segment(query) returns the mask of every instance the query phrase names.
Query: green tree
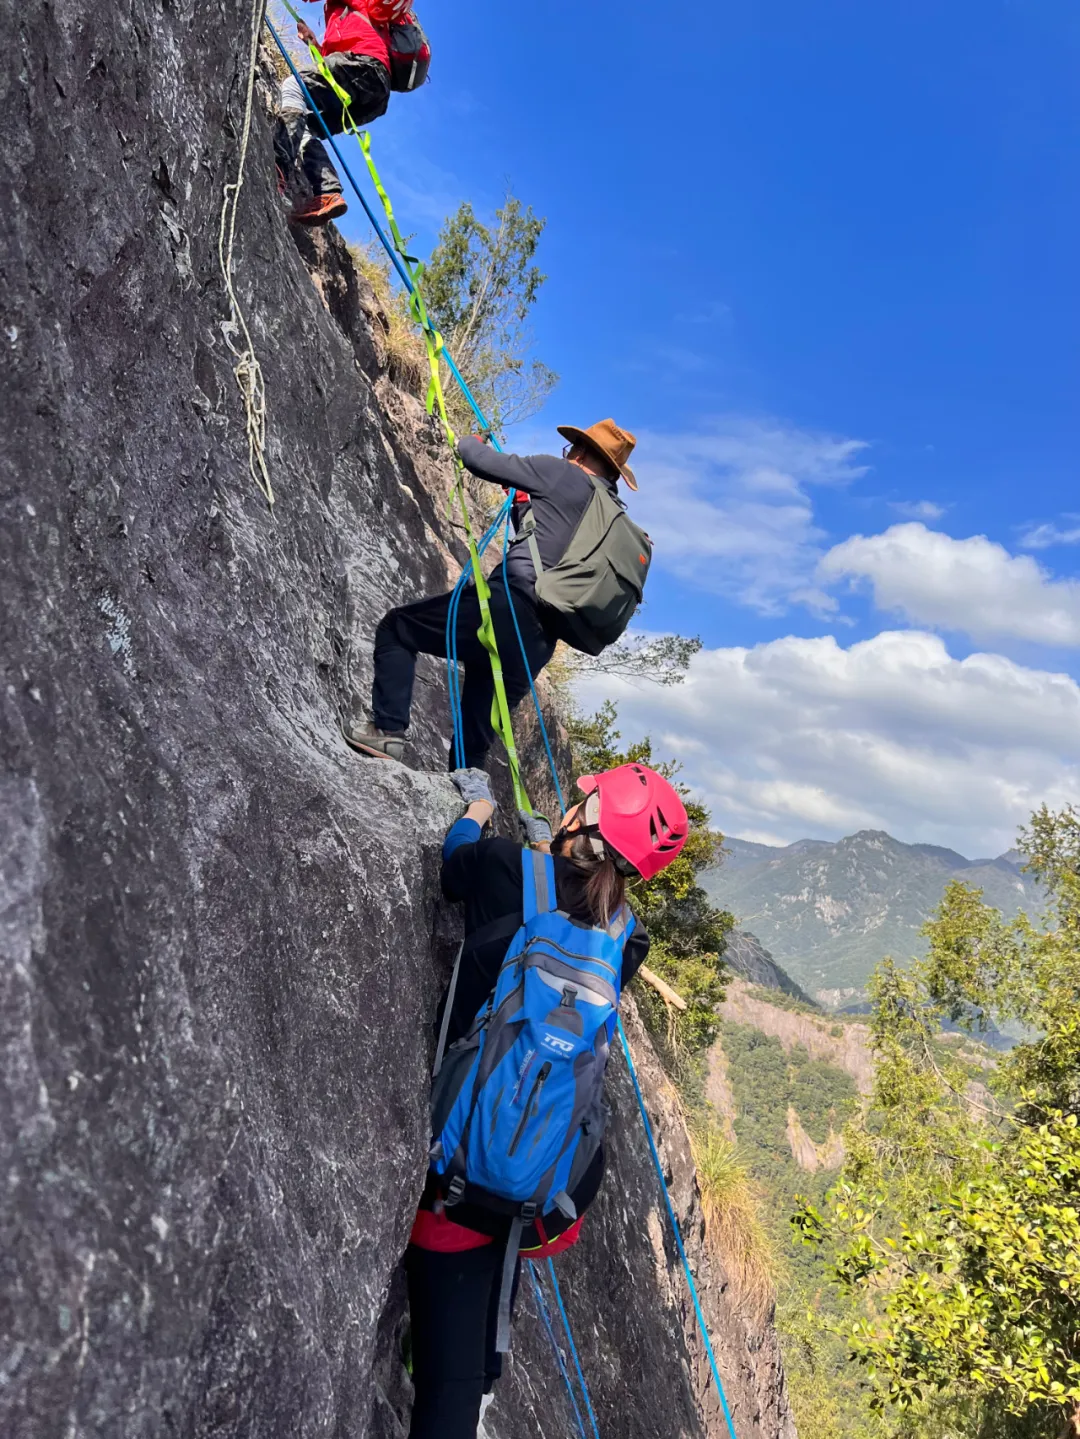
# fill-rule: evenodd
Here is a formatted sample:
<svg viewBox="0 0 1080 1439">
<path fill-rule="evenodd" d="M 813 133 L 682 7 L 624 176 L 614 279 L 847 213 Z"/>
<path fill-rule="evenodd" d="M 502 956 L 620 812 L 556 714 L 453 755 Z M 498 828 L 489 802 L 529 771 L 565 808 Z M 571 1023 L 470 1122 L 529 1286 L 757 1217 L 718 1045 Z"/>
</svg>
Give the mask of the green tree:
<svg viewBox="0 0 1080 1439">
<path fill-rule="evenodd" d="M 559 377 L 539 360 L 529 358 L 531 338 L 526 321 L 546 277 L 533 261 L 546 222 L 509 193 L 490 226 L 482 222 L 467 201 L 444 224 L 424 276 L 423 287 L 428 308 L 458 366 L 495 431 L 528 418 L 541 408 Z M 453 424 L 463 429 L 475 424 L 475 419 L 455 386 L 446 385 Z"/>
<path fill-rule="evenodd" d="M 930 953 L 906 972 L 887 960 L 874 977 L 872 1026 L 879 1064 L 872 1104 L 864 1122 L 848 1127 L 849 1156 L 840 1181 L 820 1209 L 804 1202 L 795 1223 L 810 1243 L 841 1242 L 834 1277 L 852 1302 L 841 1326 L 881 1406 L 946 1416 L 956 1434 L 1009 1439 L 1080 1434 L 1080 815 L 1070 807 L 1056 813 L 1042 808 L 1019 838 L 1028 869 L 1043 883 L 1050 907 L 1041 927 L 1022 914 L 1009 923 L 983 903 L 979 892 L 954 882 L 926 930 Z M 990 1070 L 974 1066 L 972 1054 L 939 1033 L 946 1016 L 975 1033 L 989 1022 L 1021 1021 L 1028 1036 Z"/>
</svg>

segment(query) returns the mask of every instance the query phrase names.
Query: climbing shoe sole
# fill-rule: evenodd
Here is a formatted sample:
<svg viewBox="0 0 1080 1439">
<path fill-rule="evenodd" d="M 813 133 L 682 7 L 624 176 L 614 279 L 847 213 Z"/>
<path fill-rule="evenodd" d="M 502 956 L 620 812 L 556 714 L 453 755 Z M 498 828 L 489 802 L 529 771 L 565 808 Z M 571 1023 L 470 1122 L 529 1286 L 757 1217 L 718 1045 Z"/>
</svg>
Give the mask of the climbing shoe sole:
<svg viewBox="0 0 1080 1439">
<path fill-rule="evenodd" d="M 387 760 L 397 763 L 403 763 L 404 740 L 391 741 L 398 753 L 393 753 L 355 737 L 346 730 L 342 729 L 342 736 L 347 744 L 354 750 L 366 756 Z"/>
<path fill-rule="evenodd" d="M 348 206 L 342 196 L 333 196 L 311 201 L 295 209 L 289 216 L 290 222 L 311 227 L 323 225 L 346 213 Z"/>
</svg>

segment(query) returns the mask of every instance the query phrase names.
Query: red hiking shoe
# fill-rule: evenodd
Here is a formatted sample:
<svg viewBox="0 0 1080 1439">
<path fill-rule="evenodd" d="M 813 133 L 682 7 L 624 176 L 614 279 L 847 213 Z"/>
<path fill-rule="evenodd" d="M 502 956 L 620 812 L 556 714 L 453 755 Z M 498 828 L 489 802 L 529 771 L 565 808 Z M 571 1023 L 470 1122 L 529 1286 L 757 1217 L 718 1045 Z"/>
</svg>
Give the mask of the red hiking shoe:
<svg viewBox="0 0 1080 1439">
<path fill-rule="evenodd" d="M 331 193 L 314 197 L 294 207 L 289 217 L 291 222 L 308 226 L 321 226 L 345 213 L 348 207 L 341 193 Z"/>
</svg>

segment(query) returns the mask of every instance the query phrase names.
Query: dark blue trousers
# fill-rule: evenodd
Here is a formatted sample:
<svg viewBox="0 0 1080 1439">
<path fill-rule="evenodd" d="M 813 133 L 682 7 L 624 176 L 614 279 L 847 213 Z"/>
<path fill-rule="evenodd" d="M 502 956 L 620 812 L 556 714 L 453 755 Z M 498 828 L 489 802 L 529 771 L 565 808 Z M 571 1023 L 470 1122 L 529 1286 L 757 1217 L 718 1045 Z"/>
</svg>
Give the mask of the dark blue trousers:
<svg viewBox="0 0 1080 1439">
<path fill-rule="evenodd" d="M 384 731 L 403 732 L 409 725 L 417 653 L 446 657 L 446 629 L 451 596 L 444 593 L 390 611 L 378 625 L 375 638 L 372 716 L 374 724 Z M 466 670 L 462 692 L 462 732 L 466 767 L 482 768 L 495 735 L 490 719 L 494 688 L 489 656 L 479 640 L 480 610 L 475 590 L 470 583 L 460 598 L 456 630 L 458 658 Z M 534 678 L 552 658 L 556 642 L 545 630 L 532 597 L 515 586 L 512 598 L 526 653 L 527 671 L 514 629 L 507 593 L 500 578 L 491 581 L 491 614 L 503 670 L 508 702 L 512 708 L 528 693 L 530 676 Z M 452 747 L 449 768 L 457 767 Z"/>
</svg>

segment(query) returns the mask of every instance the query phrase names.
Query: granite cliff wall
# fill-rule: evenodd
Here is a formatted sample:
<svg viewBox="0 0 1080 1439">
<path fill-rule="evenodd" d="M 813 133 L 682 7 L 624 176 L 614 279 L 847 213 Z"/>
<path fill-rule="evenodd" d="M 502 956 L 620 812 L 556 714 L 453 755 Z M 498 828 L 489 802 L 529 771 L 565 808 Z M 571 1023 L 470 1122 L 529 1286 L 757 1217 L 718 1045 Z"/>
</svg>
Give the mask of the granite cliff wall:
<svg viewBox="0 0 1080 1439">
<path fill-rule="evenodd" d="M 0 993 L 3 1198 L 0 1202 L 0 1432 L 18 1439 L 149 1436 L 338 1439 L 405 1433 L 409 1385 L 397 1351 L 404 1316 L 398 1265 L 424 1169 L 430 1025 L 456 933 L 437 893 L 438 843 L 458 805 L 445 777 L 445 686 L 437 663 L 421 666 L 412 770 L 359 760 L 341 744 L 338 725 L 367 687 L 371 632 L 389 597 L 411 598 L 444 586 L 462 551 L 443 515 L 449 475 L 439 437 L 417 402 L 391 385 L 376 304 L 334 235 L 296 247 L 275 194 L 267 117 L 257 105 L 237 223 L 234 280 L 266 385 L 266 457 L 278 504 L 270 511 L 252 480 L 217 246 L 224 185 L 235 177 L 242 128 L 250 11 L 232 0 L 125 0 L 106 6 L 0 2 L 10 53 L 0 81 L 5 127 L 0 267 L 3 435 L 0 439 Z M 660 1439 L 722 1433 L 622 1064 L 613 1075 L 612 1175 L 578 1250 L 563 1260 L 563 1284 L 604 1435 Z M 686 1133 L 644 1036 L 631 1017 L 635 1045 L 728 1382 L 739 1436 L 793 1436 L 774 1331 L 741 1319 L 719 1266 L 705 1255 Z M 526 1295 L 508 1377 L 487 1422 L 491 1439 L 574 1433 L 555 1363 Z M 542 794 L 542 761 L 522 726 L 533 789 Z"/>
</svg>

